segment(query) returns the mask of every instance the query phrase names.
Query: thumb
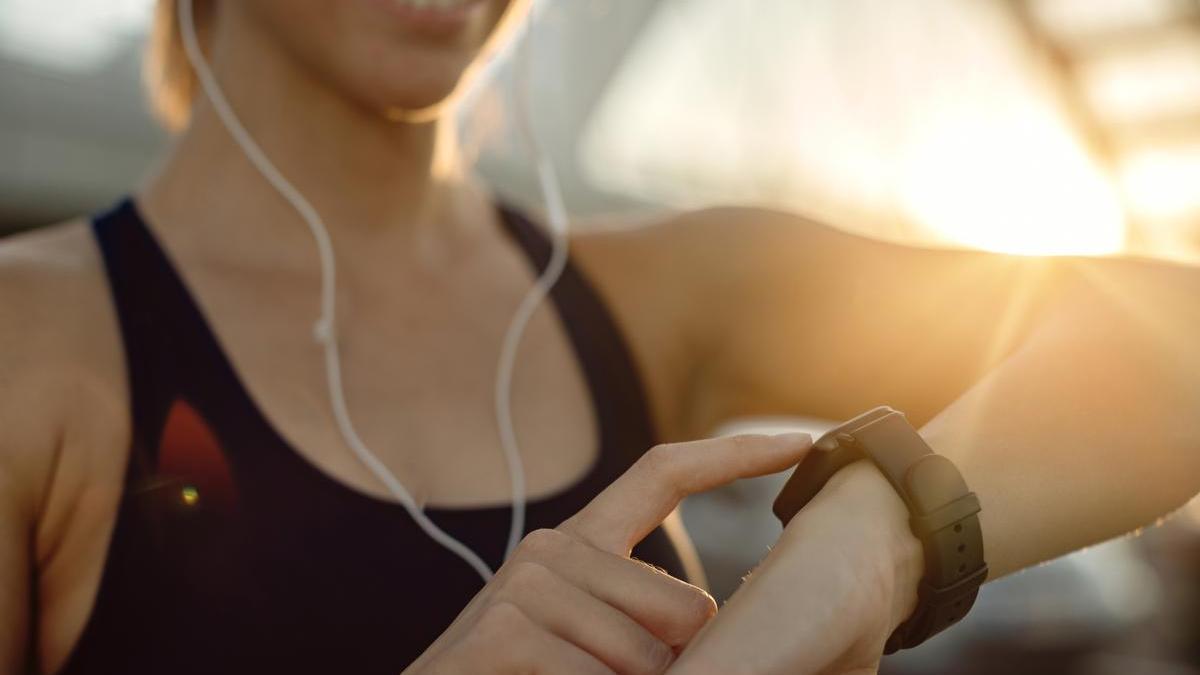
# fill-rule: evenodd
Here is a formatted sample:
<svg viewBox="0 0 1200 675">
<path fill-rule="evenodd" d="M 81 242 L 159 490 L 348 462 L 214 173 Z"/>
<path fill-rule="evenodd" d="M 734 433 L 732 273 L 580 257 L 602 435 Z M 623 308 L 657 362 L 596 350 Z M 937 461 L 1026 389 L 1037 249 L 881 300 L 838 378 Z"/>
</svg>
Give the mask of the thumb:
<svg viewBox="0 0 1200 675">
<path fill-rule="evenodd" d="M 657 446 L 649 450 L 624 474 L 593 499 L 588 505 L 558 528 L 608 552 L 628 556 L 632 548 L 664 520 L 686 496 L 725 485 L 738 479 L 759 476 L 783 470 L 799 462 L 811 447 L 812 437 L 804 432 L 777 435 L 748 434 Z"/>
</svg>

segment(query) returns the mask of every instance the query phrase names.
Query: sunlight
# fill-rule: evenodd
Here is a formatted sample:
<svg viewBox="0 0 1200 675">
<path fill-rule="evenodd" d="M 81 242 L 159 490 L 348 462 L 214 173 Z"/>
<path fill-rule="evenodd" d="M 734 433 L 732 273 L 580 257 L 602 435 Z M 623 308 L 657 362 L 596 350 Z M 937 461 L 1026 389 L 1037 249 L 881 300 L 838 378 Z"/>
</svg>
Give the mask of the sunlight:
<svg viewBox="0 0 1200 675">
<path fill-rule="evenodd" d="M 1122 167 L 1121 176 L 1123 186 L 1132 206 L 1138 213 L 1157 218 L 1175 218 L 1182 217 L 1200 210 L 1200 191 L 1196 190 L 1200 182 L 1200 144 L 1184 149 L 1146 151 L 1136 155 Z"/>
<path fill-rule="evenodd" d="M 1186 359 L 1177 360 L 1174 364 L 1175 368 L 1200 375 L 1200 357 L 1191 346 L 1194 341 L 1193 333 L 1185 324 L 1189 318 L 1178 312 L 1165 312 L 1146 302 L 1141 298 L 1155 297 L 1162 301 L 1166 300 L 1161 285 L 1157 287 L 1145 277 L 1139 278 L 1133 275 L 1116 273 L 1111 269 L 1085 262 L 1075 267 L 1091 288 L 1102 294 L 1103 298 L 1119 308 L 1126 321 L 1140 325 L 1158 340 L 1159 348 L 1150 353 L 1189 355 Z M 1187 286 L 1175 289 L 1178 294 L 1173 300 L 1183 306 L 1187 302 L 1181 298 L 1189 293 Z"/>
<path fill-rule="evenodd" d="M 908 212 L 919 222 L 954 244 L 1000 252 L 1033 255 L 1066 254 L 1107 254 L 1121 251 L 1125 238 L 1125 221 L 1116 191 L 1070 135 L 1051 120 L 1028 115 L 1022 120 L 1004 119 L 984 120 L 974 117 L 938 124 L 931 129 L 911 152 L 901 193 Z"/>
<path fill-rule="evenodd" d="M 1005 15 L 992 5 L 938 0 L 882 13 L 870 0 L 764 1 L 749 13 L 739 3 L 695 0 L 665 4 L 616 75 L 581 141 L 581 159 L 587 179 L 609 191 L 689 209 L 720 203 L 760 204 L 799 212 L 863 234 L 919 244 L 940 243 L 1018 254 L 1111 254 L 1126 246 L 1126 223 L 1119 192 L 1085 147 L 1050 83 L 1007 28 Z"/>
</svg>

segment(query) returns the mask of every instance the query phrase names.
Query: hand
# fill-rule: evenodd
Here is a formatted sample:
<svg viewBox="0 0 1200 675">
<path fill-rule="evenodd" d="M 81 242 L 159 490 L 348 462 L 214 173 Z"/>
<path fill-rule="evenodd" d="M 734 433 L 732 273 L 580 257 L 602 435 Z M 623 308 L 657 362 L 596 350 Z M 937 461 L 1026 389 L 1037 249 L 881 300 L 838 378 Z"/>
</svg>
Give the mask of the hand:
<svg viewBox="0 0 1200 675">
<path fill-rule="evenodd" d="M 584 509 L 553 530 L 538 530 L 526 536 L 512 556 L 432 646 L 404 672 L 410 675 L 537 673 L 661 674 L 717 610 L 713 599 L 704 591 L 629 558 L 631 548 L 662 522 L 685 496 L 744 478 L 779 471 L 799 462 L 812 442 L 806 433 L 775 436 L 747 435 L 654 447 Z"/>
<path fill-rule="evenodd" d="M 908 527 L 908 510 L 900 497 L 874 465 L 862 460 L 838 472 L 812 501 L 794 517 L 771 552 L 715 618 L 694 639 L 670 670 L 671 675 L 720 674 L 875 673 L 888 636 L 915 608 L 917 587 L 924 568 L 922 545 Z"/>
</svg>

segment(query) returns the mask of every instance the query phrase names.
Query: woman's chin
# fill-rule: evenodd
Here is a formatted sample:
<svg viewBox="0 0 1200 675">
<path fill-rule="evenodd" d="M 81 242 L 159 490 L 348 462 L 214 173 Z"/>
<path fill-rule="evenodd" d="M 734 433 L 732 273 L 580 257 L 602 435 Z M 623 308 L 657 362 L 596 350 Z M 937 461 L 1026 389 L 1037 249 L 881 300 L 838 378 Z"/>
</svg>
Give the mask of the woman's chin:
<svg viewBox="0 0 1200 675">
<path fill-rule="evenodd" d="M 453 97 L 449 95 L 438 100 L 423 105 L 412 103 L 398 104 L 394 103 L 384 106 L 383 111 L 384 116 L 390 121 L 399 123 L 420 124 L 434 122 L 453 110 Z"/>
<path fill-rule="evenodd" d="M 457 98 L 458 82 L 433 87 L 422 87 L 416 90 L 409 89 L 404 91 L 380 92 L 368 99 L 369 106 L 382 112 L 389 120 L 407 122 L 427 122 L 435 119 L 452 109 Z"/>
</svg>

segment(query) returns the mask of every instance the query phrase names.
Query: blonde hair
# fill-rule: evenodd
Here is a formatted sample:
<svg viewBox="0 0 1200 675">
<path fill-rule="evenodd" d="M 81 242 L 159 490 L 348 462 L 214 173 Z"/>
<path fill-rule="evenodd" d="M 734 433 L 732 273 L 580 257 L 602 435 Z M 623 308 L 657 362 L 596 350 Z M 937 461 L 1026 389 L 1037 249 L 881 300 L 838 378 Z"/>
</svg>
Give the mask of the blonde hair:
<svg viewBox="0 0 1200 675">
<path fill-rule="evenodd" d="M 143 78 L 152 111 L 161 124 L 170 131 L 179 131 L 187 124 L 198 85 L 196 77 L 185 54 L 179 25 L 176 0 L 157 0 L 152 26 L 147 44 L 143 66 Z M 201 45 L 207 45 L 215 12 L 216 0 L 193 0 L 196 28 Z"/>
</svg>

